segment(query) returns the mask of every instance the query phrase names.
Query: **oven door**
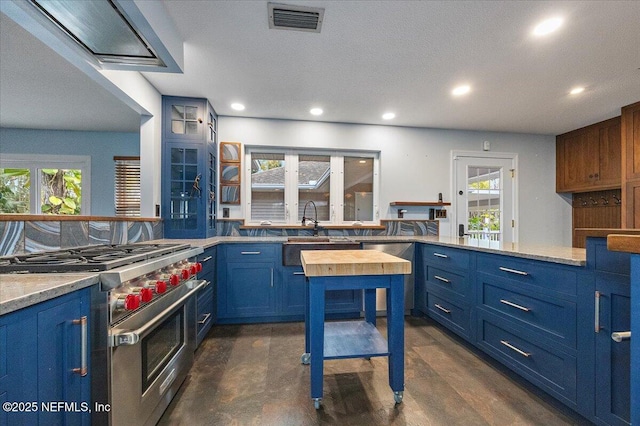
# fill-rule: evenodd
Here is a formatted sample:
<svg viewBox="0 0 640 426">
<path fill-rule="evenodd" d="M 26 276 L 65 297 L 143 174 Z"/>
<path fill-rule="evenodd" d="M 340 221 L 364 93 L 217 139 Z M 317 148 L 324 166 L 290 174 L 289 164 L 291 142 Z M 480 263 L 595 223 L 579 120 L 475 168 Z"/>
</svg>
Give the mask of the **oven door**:
<svg viewBox="0 0 640 426">
<path fill-rule="evenodd" d="M 111 378 L 112 382 L 111 411 L 112 425 L 138 425 L 155 424 L 166 408 L 184 380 L 193 362 L 193 355 L 195 348 L 195 295 L 206 283 L 202 280 L 194 280 L 184 284 L 152 304 L 129 317 L 112 329 L 110 334 L 111 350 Z"/>
</svg>

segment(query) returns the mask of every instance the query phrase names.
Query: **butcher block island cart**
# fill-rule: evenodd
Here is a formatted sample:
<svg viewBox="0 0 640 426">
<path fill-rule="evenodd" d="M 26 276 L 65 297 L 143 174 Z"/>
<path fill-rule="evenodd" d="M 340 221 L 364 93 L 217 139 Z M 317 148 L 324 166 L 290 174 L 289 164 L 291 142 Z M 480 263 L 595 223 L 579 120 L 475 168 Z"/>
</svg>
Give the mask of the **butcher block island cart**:
<svg viewBox="0 0 640 426">
<path fill-rule="evenodd" d="M 301 259 L 305 275 L 309 281 L 306 287 L 305 335 L 305 351 L 301 358 L 302 364 L 310 364 L 311 386 L 311 395 L 316 409 L 320 408 L 323 392 L 323 364 L 325 359 L 368 358 L 378 356 L 388 356 L 389 381 L 396 403 L 401 403 L 404 389 L 404 283 L 403 274 L 411 274 L 411 262 L 376 250 L 365 250 L 315 251 L 301 251 Z M 364 290 L 364 321 L 325 322 L 325 290 L 353 290 Z M 387 341 L 376 328 L 376 288 L 387 288 Z"/>
</svg>

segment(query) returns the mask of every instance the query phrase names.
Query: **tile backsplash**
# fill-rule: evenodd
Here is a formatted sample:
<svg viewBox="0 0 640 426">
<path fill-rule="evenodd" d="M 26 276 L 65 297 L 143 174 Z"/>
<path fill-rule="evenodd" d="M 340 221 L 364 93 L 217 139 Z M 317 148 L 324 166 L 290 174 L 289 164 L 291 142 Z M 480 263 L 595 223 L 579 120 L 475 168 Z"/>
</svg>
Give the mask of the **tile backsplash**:
<svg viewBox="0 0 640 426">
<path fill-rule="evenodd" d="M 0 256 L 16 254 L 38 252 L 72 247 L 105 244 L 123 244 L 140 242 L 163 238 L 162 221 L 133 221 L 129 222 L 125 221 L 0 221 Z"/>
<path fill-rule="evenodd" d="M 161 221 L 22 221 L 0 221 L 0 256 L 37 252 L 89 245 L 112 244 L 124 244 L 140 242 L 163 238 L 163 230 Z M 363 227 L 356 227 L 337 229 L 321 229 L 319 234 L 331 236 L 388 236 L 439 235 L 439 224 L 437 220 L 386 220 L 382 222 L 386 229 L 374 229 Z M 219 236 L 243 236 L 254 237 L 275 236 L 312 236 L 312 229 L 295 229 L 271 227 L 265 228 L 242 228 L 244 220 L 225 220 L 217 223 Z"/>
</svg>

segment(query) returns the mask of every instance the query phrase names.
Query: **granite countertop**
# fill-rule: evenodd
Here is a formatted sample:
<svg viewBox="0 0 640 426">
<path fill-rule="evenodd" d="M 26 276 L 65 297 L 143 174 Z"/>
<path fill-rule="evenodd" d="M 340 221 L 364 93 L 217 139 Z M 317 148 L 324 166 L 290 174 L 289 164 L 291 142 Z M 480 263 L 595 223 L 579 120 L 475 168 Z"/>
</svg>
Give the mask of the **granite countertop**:
<svg viewBox="0 0 640 426">
<path fill-rule="evenodd" d="M 463 238 L 438 236 L 348 236 L 350 240 L 363 243 L 391 243 L 408 242 L 412 243 L 419 242 L 467 249 L 484 252 L 511 256 L 576 266 L 586 266 L 586 249 L 580 248 L 557 246 L 532 245 L 513 243 L 498 243 L 490 248 L 487 241 L 471 240 L 467 237 Z M 284 236 L 260 237 L 214 237 L 206 239 L 195 239 L 175 240 L 165 239 L 156 241 L 165 243 L 174 242 L 186 243 L 206 248 L 225 243 L 281 243 L 286 242 L 288 237 Z"/>
<path fill-rule="evenodd" d="M 52 274 L 0 274 L 0 315 L 2 315 L 78 290 L 97 284 L 99 282 L 97 273 L 66 273 L 64 274 L 55 274 L 52 280 Z"/>
<path fill-rule="evenodd" d="M 66 274 L 56 274 L 54 281 L 51 274 L 0 274 L 0 315 L 4 314 L 84 288 L 98 283 L 98 273 L 68 273 Z M 407 242 L 412 243 L 419 242 L 473 250 L 477 251 L 504 255 L 576 266 L 584 266 L 586 262 L 586 250 L 568 247 L 541 246 L 518 244 L 504 244 L 494 247 L 489 247 L 485 242 L 471 241 L 467 238 L 428 236 L 349 236 L 348 238 L 357 242 L 366 243 L 392 243 Z M 261 237 L 215 237 L 204 239 L 169 239 L 155 240 L 155 242 L 174 243 L 187 243 L 194 246 L 200 246 L 205 249 L 216 245 L 230 243 L 282 243 L 287 241 L 287 236 Z"/>
</svg>

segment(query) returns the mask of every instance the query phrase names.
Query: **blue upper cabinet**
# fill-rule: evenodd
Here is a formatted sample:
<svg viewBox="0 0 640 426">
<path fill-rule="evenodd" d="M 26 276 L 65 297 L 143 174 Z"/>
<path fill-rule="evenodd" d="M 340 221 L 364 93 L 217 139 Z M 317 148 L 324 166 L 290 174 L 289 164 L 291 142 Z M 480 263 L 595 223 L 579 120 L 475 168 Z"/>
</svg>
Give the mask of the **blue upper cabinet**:
<svg viewBox="0 0 640 426">
<path fill-rule="evenodd" d="M 164 237 L 169 238 L 201 238 L 216 236 L 217 154 L 217 115 L 206 99 L 183 98 L 163 96 L 162 205 L 162 217 L 164 221 Z"/>
</svg>

